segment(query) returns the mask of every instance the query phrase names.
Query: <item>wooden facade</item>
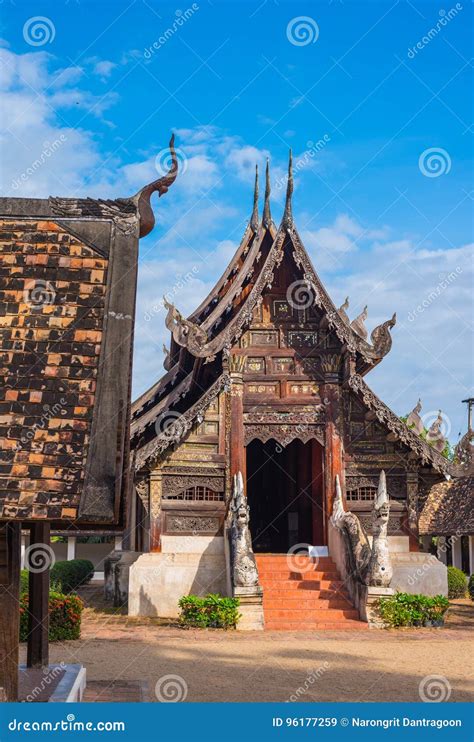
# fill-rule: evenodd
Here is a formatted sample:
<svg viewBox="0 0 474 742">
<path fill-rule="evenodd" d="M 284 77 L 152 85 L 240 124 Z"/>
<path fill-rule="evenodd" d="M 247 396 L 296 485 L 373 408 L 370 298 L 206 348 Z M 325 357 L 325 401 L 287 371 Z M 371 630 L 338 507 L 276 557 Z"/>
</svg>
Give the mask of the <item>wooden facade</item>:
<svg viewBox="0 0 474 742">
<path fill-rule="evenodd" d="M 312 266 L 294 223 L 291 208 L 293 182 L 290 162 L 287 199 L 283 219 L 278 229 L 271 218 L 268 167 L 263 218 L 259 220 L 257 185 L 252 216 L 237 252 L 211 293 L 187 320 L 169 303 L 166 324 L 171 333 L 171 345 L 165 361 L 166 375 L 134 403 L 132 410 L 132 445 L 139 505 L 149 519 L 150 550 L 160 551 L 162 535 L 219 535 L 227 511 L 233 474 L 242 472 L 249 502 L 254 549 L 264 551 L 286 551 L 293 540 L 325 545 L 334 492 L 335 475 L 339 476 L 351 507 L 367 524 L 381 468 L 385 469 L 391 506 L 390 534 L 410 536 L 411 548 L 417 549 L 419 500 L 426 488 L 443 478 L 449 462 L 405 425 L 367 386 L 364 377 L 390 351 L 395 316 L 373 329 L 369 340 L 365 325 L 366 310 L 350 323 L 346 312 L 348 301 L 337 310 Z"/>
</svg>

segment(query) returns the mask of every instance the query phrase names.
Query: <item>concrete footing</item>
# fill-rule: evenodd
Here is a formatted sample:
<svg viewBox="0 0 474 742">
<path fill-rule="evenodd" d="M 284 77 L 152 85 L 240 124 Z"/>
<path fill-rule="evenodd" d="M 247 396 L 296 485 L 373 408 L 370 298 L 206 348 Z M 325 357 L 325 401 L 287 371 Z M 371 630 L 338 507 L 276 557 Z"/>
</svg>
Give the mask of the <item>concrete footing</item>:
<svg viewBox="0 0 474 742">
<path fill-rule="evenodd" d="M 261 586 L 254 586 L 252 587 L 236 587 L 234 590 L 234 597 L 239 599 L 239 612 L 241 616 L 236 629 L 244 631 L 264 630 L 263 589 Z"/>
</svg>

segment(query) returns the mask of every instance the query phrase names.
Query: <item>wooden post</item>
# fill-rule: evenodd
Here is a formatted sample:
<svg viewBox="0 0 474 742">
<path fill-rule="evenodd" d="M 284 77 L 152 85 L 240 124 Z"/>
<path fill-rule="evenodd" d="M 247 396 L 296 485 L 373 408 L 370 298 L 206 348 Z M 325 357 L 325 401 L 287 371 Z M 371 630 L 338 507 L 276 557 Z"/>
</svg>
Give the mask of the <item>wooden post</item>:
<svg viewBox="0 0 474 742">
<path fill-rule="evenodd" d="M 17 522 L 0 524 L 0 702 L 18 702 L 18 662 L 19 640 L 19 598 L 21 523 Z"/>
<path fill-rule="evenodd" d="M 335 485 L 336 475 L 338 475 L 343 492 L 345 483 L 343 455 L 343 442 L 339 431 L 338 422 L 340 415 L 340 388 L 333 384 L 324 384 L 322 395 L 325 400 L 326 408 L 325 440 L 324 457 L 324 507 L 325 511 L 324 528 L 325 543 L 327 543 L 328 521 L 332 513 L 333 503 L 335 492 Z"/>
<path fill-rule="evenodd" d="M 29 571 L 29 626 L 27 648 L 27 667 L 34 668 L 48 667 L 49 663 L 49 613 L 48 609 L 49 589 L 49 572 L 51 564 L 50 539 L 50 523 L 37 521 L 30 528 L 30 544 L 26 566 Z M 37 544 L 37 549 L 33 548 Z"/>
<path fill-rule="evenodd" d="M 244 391 L 243 374 L 243 370 L 245 362 L 245 356 L 239 355 L 234 355 L 229 359 L 230 383 L 231 426 L 230 435 L 231 446 L 230 455 L 230 465 L 231 481 L 233 481 L 233 476 L 240 471 L 242 474 L 245 492 L 246 492 L 246 456 L 244 434 L 243 409 L 243 397 Z"/>
<path fill-rule="evenodd" d="M 409 461 L 407 475 L 407 508 L 406 529 L 408 533 L 409 541 L 409 548 L 410 552 L 419 552 L 419 546 L 418 513 L 418 469 L 416 461 Z"/>
<path fill-rule="evenodd" d="M 162 488 L 162 475 L 161 470 L 154 470 L 150 472 L 149 484 L 150 490 L 150 552 L 162 552 L 162 543 L 161 539 L 162 533 L 162 512 L 161 508 Z"/>
</svg>

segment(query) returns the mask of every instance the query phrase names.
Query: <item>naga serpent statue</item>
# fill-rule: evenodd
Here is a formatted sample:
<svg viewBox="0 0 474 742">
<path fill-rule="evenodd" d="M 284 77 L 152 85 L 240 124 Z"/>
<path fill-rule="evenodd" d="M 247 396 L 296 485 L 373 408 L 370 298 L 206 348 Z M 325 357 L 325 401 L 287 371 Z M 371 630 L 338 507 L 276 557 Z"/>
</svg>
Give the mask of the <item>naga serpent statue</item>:
<svg viewBox="0 0 474 742">
<path fill-rule="evenodd" d="M 242 475 L 240 471 L 234 477 L 232 499 L 230 510 L 232 516 L 231 527 L 231 547 L 232 579 L 234 587 L 250 587 L 258 585 L 258 572 L 252 546 L 249 524 L 249 508 L 245 494 Z"/>
<path fill-rule="evenodd" d="M 347 545 L 351 569 L 353 573 L 361 583 L 368 586 L 389 587 L 391 582 L 393 571 L 388 546 L 388 539 L 387 534 L 389 515 L 389 500 L 386 485 L 385 471 L 381 470 L 378 489 L 373 509 L 372 534 L 373 538 L 371 547 L 367 534 L 355 513 L 345 511 L 339 477 L 336 475 L 336 494 L 331 521 L 333 525 L 343 533 Z"/>
</svg>

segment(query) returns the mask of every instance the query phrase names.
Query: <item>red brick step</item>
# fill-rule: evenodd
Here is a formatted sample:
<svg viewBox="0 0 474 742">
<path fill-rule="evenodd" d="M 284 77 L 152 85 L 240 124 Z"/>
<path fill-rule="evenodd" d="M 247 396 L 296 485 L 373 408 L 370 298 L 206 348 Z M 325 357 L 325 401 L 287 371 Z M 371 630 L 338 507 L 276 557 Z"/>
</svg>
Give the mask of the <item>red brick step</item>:
<svg viewBox="0 0 474 742">
<path fill-rule="evenodd" d="M 322 630 L 351 630 L 368 628 L 368 624 L 359 620 L 358 611 L 354 608 L 335 564 L 329 556 L 317 559 L 301 556 L 269 554 L 257 554 L 256 558 L 261 584 L 263 588 L 263 603 L 265 628 L 271 630 L 305 631 Z"/>
</svg>

